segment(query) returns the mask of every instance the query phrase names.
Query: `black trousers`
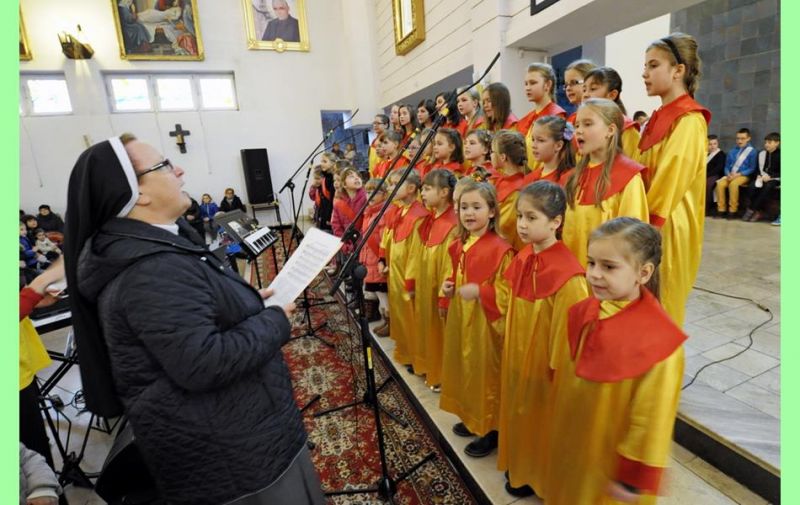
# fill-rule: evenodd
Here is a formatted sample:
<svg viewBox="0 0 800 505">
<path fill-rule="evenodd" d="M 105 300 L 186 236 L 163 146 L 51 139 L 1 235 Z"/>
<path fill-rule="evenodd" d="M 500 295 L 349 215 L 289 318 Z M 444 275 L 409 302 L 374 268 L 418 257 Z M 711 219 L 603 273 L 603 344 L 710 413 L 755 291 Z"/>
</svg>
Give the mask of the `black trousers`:
<svg viewBox="0 0 800 505">
<path fill-rule="evenodd" d="M 19 425 L 20 429 L 19 440 L 30 449 L 35 451 L 44 456 L 49 466 L 54 469 L 54 464 L 48 437 L 46 431 L 45 422 L 40 409 L 39 400 L 39 390 L 35 379 L 30 385 L 20 391 L 19 410 Z"/>
<path fill-rule="evenodd" d="M 771 181 L 765 182 L 761 188 L 757 188 L 753 187 L 751 190 L 751 200 L 750 209 L 758 211 L 763 211 L 767 203 L 775 194 L 780 183 L 780 181 L 770 180 Z"/>
</svg>

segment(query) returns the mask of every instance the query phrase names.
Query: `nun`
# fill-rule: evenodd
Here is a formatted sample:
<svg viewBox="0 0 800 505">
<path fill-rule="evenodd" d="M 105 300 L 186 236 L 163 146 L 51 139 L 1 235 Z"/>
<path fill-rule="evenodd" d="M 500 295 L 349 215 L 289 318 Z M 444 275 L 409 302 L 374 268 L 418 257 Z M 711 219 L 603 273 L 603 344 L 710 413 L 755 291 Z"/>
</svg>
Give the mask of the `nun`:
<svg viewBox="0 0 800 505">
<path fill-rule="evenodd" d="M 307 435 L 293 397 L 291 379 L 280 349 L 290 336 L 290 317 L 295 305 L 263 307 L 269 290 L 257 291 L 209 252 L 193 228 L 181 217 L 191 202 L 182 191 L 184 171 L 149 145 L 126 133 L 89 147 L 77 160 L 69 179 L 65 250 L 66 274 L 69 285 L 78 287 L 69 296 L 87 408 L 99 416 L 112 417 L 125 413 L 133 430 L 139 449 L 163 499 L 172 505 L 198 505 L 323 504 L 324 498 L 306 446 Z"/>
</svg>

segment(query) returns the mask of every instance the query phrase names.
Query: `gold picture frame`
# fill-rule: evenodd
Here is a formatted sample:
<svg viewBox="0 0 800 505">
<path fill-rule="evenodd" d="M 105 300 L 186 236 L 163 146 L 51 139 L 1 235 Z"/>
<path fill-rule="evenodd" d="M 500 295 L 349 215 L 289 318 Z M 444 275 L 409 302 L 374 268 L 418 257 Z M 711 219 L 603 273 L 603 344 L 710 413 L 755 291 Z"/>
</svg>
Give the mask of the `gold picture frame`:
<svg viewBox="0 0 800 505">
<path fill-rule="evenodd" d="M 111 0 L 112 8 L 121 58 L 127 60 L 159 60 L 182 61 L 204 61 L 204 51 L 199 22 L 197 0 Z"/>
<path fill-rule="evenodd" d="M 397 55 L 405 55 L 425 40 L 425 29 L 424 0 L 392 0 L 394 32 L 395 34 L 395 50 Z"/>
<path fill-rule="evenodd" d="M 310 50 L 305 0 L 241 0 L 244 14 L 248 49 L 257 50 L 273 50 L 278 52 L 293 51 L 309 52 Z M 284 12 L 281 8 L 285 6 L 289 9 Z"/>
<path fill-rule="evenodd" d="M 25 27 L 21 10 L 20 6 L 19 13 L 19 59 L 22 61 L 27 61 L 32 60 L 33 56 L 28 42 L 27 35 Z"/>
</svg>

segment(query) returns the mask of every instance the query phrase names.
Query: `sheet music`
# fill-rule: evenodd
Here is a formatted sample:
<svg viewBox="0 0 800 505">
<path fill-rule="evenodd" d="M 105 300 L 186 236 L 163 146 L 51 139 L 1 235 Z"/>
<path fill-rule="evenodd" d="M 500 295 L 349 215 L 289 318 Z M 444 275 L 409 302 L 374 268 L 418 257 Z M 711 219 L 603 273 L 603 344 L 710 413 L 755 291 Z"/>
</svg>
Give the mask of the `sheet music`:
<svg viewBox="0 0 800 505">
<path fill-rule="evenodd" d="M 264 301 L 265 306 L 277 305 L 282 307 L 294 301 L 317 276 L 343 245 L 340 238 L 312 227 L 306 234 L 299 247 L 294 252 L 280 271 L 269 287 L 274 290 L 274 295 Z"/>
</svg>

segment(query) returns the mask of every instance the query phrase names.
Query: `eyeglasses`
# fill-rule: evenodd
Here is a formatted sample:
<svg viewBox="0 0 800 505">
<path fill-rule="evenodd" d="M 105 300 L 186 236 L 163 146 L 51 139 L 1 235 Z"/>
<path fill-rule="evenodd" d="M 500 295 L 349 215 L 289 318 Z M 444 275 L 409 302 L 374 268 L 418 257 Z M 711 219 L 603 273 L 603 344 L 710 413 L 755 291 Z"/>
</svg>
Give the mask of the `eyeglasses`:
<svg viewBox="0 0 800 505">
<path fill-rule="evenodd" d="M 584 84 L 584 80 L 573 80 L 566 82 L 563 86 L 564 89 Z"/>
<path fill-rule="evenodd" d="M 137 175 L 137 179 L 140 178 L 146 174 L 159 170 L 163 168 L 168 168 L 170 172 L 174 171 L 174 167 L 171 163 L 169 159 L 164 159 L 163 161 L 153 166 L 138 174 Z"/>
</svg>

